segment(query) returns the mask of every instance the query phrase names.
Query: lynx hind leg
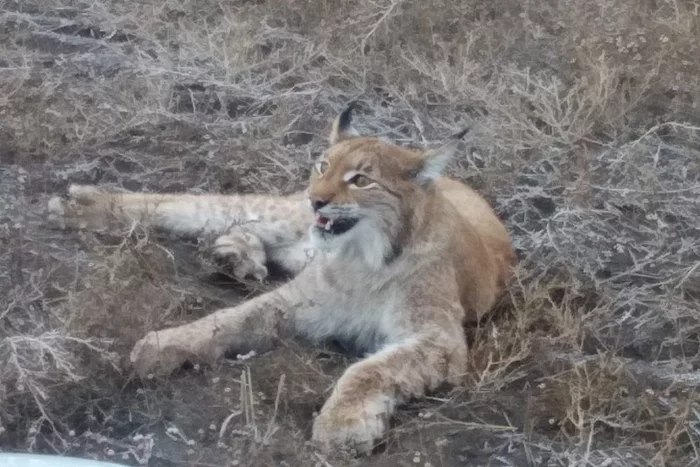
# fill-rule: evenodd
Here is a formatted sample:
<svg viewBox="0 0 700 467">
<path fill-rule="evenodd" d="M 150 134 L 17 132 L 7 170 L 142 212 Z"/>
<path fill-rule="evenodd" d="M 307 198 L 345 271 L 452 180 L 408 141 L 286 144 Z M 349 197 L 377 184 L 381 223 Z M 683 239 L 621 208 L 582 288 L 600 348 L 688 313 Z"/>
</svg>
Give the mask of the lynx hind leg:
<svg viewBox="0 0 700 467">
<path fill-rule="evenodd" d="M 67 199 L 57 196 L 50 198 L 47 204 L 49 224 L 63 229 L 70 228 L 93 230 L 97 231 L 108 229 L 114 218 L 109 215 L 115 201 L 114 194 L 108 191 L 94 186 L 80 185 L 73 184 L 69 186 Z"/>
<path fill-rule="evenodd" d="M 245 231 L 239 228 L 235 228 L 227 234 L 219 237 L 215 240 L 212 251 L 214 256 L 218 261 L 230 263 L 233 268 L 233 274 L 237 279 L 243 280 L 250 275 L 259 281 L 263 281 L 268 275 L 268 270 L 265 264 L 267 259 L 263 243 L 259 236 L 251 232 Z"/>
</svg>

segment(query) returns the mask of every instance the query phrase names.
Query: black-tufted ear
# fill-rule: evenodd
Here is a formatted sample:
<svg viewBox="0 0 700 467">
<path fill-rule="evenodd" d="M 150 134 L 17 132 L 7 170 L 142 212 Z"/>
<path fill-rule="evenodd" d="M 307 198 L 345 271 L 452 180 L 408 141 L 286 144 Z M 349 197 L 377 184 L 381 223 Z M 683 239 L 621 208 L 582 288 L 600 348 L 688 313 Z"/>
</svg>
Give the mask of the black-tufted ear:
<svg viewBox="0 0 700 467">
<path fill-rule="evenodd" d="M 455 153 L 460 142 L 469 129 L 467 128 L 451 137 L 447 143 L 438 148 L 427 150 L 422 154 L 419 165 L 414 172 L 416 181 L 423 186 L 431 183 L 441 176 L 444 170 Z"/>
<path fill-rule="evenodd" d="M 340 115 L 334 120 L 332 129 L 329 140 L 331 144 L 335 144 L 343 140 L 358 136 L 359 136 L 358 132 L 352 127 L 352 112 L 356 105 L 356 101 L 352 101 Z"/>
</svg>

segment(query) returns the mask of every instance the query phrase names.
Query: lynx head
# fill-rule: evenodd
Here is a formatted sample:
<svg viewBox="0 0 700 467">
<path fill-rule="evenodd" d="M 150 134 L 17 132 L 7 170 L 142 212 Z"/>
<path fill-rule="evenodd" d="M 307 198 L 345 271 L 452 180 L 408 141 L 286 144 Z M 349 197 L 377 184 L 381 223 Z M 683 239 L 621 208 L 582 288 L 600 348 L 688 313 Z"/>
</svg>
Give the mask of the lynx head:
<svg viewBox="0 0 700 467">
<path fill-rule="evenodd" d="M 450 142 L 437 149 L 421 150 L 404 148 L 375 137 L 361 137 L 351 125 L 353 103 L 335 119 L 330 137 L 330 147 L 317 161 L 312 171 L 308 193 L 311 206 L 315 214 L 315 221 L 310 230 L 315 243 L 321 249 L 342 252 L 361 256 L 371 266 L 380 267 L 396 253 L 410 228 L 410 222 L 415 210 L 422 200 L 433 193 L 432 187 L 453 155 L 459 141 L 466 131 L 454 136 Z"/>
</svg>

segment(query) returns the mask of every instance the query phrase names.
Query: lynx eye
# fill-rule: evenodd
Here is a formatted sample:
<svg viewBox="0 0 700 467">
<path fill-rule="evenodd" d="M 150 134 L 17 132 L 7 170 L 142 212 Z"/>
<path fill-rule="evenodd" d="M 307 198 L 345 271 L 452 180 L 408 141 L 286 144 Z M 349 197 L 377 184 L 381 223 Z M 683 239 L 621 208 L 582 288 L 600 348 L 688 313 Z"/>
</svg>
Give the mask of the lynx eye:
<svg viewBox="0 0 700 467">
<path fill-rule="evenodd" d="M 372 184 L 372 180 L 368 178 L 368 177 L 361 174 L 355 174 L 349 181 L 349 183 L 356 186 L 360 188 L 364 188 L 367 187 Z"/>
<path fill-rule="evenodd" d="M 328 161 L 323 160 L 316 163 L 315 166 L 316 171 L 321 175 L 323 175 L 326 170 L 327 172 L 327 170 L 329 166 L 330 165 Z"/>
</svg>

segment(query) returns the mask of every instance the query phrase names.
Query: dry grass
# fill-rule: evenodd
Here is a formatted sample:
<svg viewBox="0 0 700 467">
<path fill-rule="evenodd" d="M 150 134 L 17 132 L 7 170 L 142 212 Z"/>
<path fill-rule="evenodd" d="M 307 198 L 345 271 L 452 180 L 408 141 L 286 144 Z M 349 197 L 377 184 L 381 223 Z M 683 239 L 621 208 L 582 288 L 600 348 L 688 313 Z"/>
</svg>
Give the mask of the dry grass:
<svg viewBox="0 0 700 467">
<path fill-rule="evenodd" d="M 700 463 L 700 356 L 700 64 L 700 5 L 697 1 L 649 0 L 410 2 L 399 0 L 332 2 L 172 0 L 156 1 L 5 0 L 0 15 L 0 372 L 0 446 L 5 450 L 66 453 L 152 465 L 378 465 L 688 466 Z M 311 418 L 349 358 L 329 350 L 294 344 L 251 360 L 226 360 L 217 368 L 193 368 L 160 382 L 135 382 L 124 359 L 132 343 L 149 329 L 192 319 L 257 291 L 228 281 L 199 253 L 207 248 L 139 231 L 108 236 L 57 232 L 44 228 L 44 202 L 71 182 L 96 183 L 136 190 L 284 193 L 302 187 L 312 158 L 324 147 L 330 119 L 352 97 L 361 102 L 358 126 L 403 143 L 432 143 L 470 124 L 472 139 L 449 171 L 483 191 L 508 223 L 521 259 L 509 299 L 491 321 L 468 331 L 473 359 L 463 385 L 402 408 L 383 450 L 368 460 L 324 459 L 306 446 Z"/>
</svg>

